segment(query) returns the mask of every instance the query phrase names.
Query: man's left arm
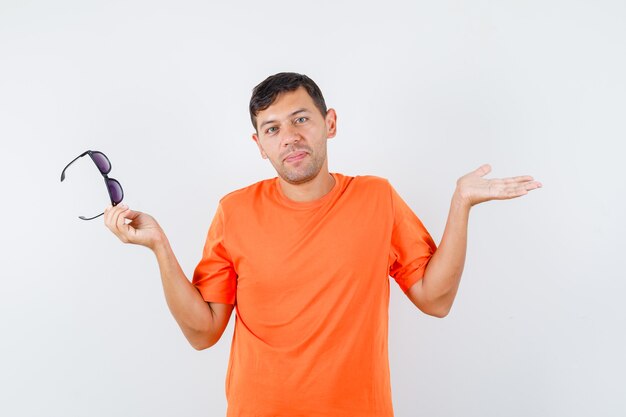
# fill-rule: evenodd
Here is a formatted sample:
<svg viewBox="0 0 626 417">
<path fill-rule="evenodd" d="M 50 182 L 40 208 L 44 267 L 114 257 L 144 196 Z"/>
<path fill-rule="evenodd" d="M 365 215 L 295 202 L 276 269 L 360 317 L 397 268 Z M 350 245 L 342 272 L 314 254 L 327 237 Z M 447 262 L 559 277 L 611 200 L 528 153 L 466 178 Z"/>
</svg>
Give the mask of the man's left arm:
<svg viewBox="0 0 626 417">
<path fill-rule="evenodd" d="M 490 165 L 486 164 L 458 179 L 452 199 L 446 226 L 440 244 L 428 263 L 423 278 L 408 289 L 407 295 L 418 308 L 427 314 L 437 317 L 445 317 L 450 311 L 458 289 L 465 262 L 469 214 L 472 206 L 490 200 L 500 200 L 516 198 L 525 195 L 530 191 L 542 187 L 541 183 L 526 175 L 501 179 L 488 179 L 482 178 L 491 171 Z"/>
</svg>

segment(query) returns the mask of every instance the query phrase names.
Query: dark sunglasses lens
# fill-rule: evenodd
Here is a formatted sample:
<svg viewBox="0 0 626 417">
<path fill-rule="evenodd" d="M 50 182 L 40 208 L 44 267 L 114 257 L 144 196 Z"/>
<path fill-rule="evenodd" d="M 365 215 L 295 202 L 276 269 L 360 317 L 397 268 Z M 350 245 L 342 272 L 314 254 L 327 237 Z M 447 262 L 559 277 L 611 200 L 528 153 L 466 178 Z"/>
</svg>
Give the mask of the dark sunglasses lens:
<svg viewBox="0 0 626 417">
<path fill-rule="evenodd" d="M 108 177 L 107 182 L 107 186 L 113 203 L 118 204 L 123 200 L 123 191 L 121 185 L 117 180 Z"/>
<path fill-rule="evenodd" d="M 92 152 L 91 155 L 98 168 L 102 174 L 107 174 L 111 171 L 111 167 L 110 163 L 108 159 L 103 153 L 99 152 Z"/>
</svg>

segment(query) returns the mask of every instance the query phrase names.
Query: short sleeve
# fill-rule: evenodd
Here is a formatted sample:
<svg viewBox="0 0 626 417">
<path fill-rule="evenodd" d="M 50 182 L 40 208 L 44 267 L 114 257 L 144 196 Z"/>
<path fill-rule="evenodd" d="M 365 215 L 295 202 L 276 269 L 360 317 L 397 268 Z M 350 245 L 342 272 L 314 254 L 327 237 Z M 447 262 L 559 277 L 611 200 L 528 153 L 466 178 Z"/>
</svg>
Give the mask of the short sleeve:
<svg viewBox="0 0 626 417">
<path fill-rule="evenodd" d="M 411 286 L 423 278 L 427 264 L 437 248 L 432 238 L 420 220 L 391 186 L 391 195 L 394 220 L 389 257 L 389 275 L 393 277 L 405 294 Z"/>
<path fill-rule="evenodd" d="M 203 251 L 202 258 L 196 267 L 193 276 L 192 283 L 199 291 L 205 301 L 231 304 L 235 304 L 237 280 L 237 276 L 231 259 L 225 247 L 224 241 L 225 231 L 225 225 L 223 209 L 220 203 L 209 229 Z"/>
</svg>

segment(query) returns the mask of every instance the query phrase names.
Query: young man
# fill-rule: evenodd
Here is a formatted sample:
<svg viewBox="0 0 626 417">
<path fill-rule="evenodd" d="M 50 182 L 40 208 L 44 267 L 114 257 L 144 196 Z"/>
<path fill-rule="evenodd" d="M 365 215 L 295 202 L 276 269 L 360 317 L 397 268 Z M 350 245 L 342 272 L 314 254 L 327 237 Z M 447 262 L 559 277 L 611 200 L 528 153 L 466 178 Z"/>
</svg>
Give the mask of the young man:
<svg viewBox="0 0 626 417">
<path fill-rule="evenodd" d="M 148 246 L 157 256 L 168 307 L 192 346 L 202 350 L 218 342 L 235 307 L 237 311 L 226 383 L 229 416 L 278 416 L 393 417 L 387 344 L 390 275 L 419 310 L 436 317 L 447 316 L 457 292 L 465 260 L 468 215 L 472 206 L 488 200 L 516 198 L 542 185 L 529 176 L 500 179 L 482 178 L 491 171 L 488 164 L 458 179 L 443 237 L 438 248 L 423 225 L 386 179 L 373 176 L 346 176 L 328 171 L 327 140 L 336 135 L 336 112 L 327 108 L 318 86 L 309 77 L 293 73 L 278 73 L 255 87 L 250 104 L 250 113 L 255 132 L 252 136 L 263 158 L 270 160 L 278 175 L 223 196 L 209 230 L 201 259 L 190 282 L 184 275 L 160 226 L 150 215 L 119 206 L 106 208 L 104 224 L 124 242 Z"/>
</svg>

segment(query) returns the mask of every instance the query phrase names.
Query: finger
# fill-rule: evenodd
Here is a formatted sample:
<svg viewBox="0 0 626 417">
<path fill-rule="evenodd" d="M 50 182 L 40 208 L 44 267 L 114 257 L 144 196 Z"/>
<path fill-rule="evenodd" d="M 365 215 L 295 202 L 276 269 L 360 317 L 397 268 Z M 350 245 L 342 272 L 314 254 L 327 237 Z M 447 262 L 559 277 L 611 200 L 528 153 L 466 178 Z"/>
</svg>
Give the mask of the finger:
<svg viewBox="0 0 626 417">
<path fill-rule="evenodd" d="M 116 207 L 112 205 L 110 205 L 105 209 L 104 218 L 104 222 L 107 228 L 109 228 L 112 232 L 116 232 L 112 226 L 111 219 L 115 211 Z"/>
<path fill-rule="evenodd" d="M 474 171 L 474 175 L 475 174 L 482 177 L 483 176 L 484 176 L 490 172 L 491 172 L 492 167 L 488 164 L 484 164 Z"/>
<path fill-rule="evenodd" d="M 524 184 L 524 185 L 527 191 L 528 189 L 529 191 L 535 189 L 540 188 L 542 187 L 542 183 L 538 181 L 534 181 Z"/>
<path fill-rule="evenodd" d="M 129 209 L 128 207 L 124 206 L 119 212 L 117 217 L 116 218 L 116 226 L 119 230 L 126 231 L 122 226 L 125 224 L 126 214 L 126 213 Z"/>
<path fill-rule="evenodd" d="M 109 228 L 113 230 L 112 228 L 114 224 L 113 218 L 114 220 L 116 213 L 120 210 L 121 206 L 118 205 L 116 206 L 109 205 L 105 211 L 104 218 L 105 216 L 105 222 Z"/>
<path fill-rule="evenodd" d="M 519 197 L 527 193 L 526 189 L 522 187 L 518 186 L 503 186 L 495 191 L 494 199 L 500 200 L 504 200 Z"/>
<path fill-rule="evenodd" d="M 538 188 L 539 188 L 543 187 L 541 183 L 537 181 L 526 181 L 515 184 L 509 184 L 509 186 L 513 186 L 517 187 L 522 188 L 528 191 Z"/>
<path fill-rule="evenodd" d="M 503 180 L 507 183 L 518 183 L 523 182 L 532 181 L 535 179 L 531 176 L 529 175 L 525 175 L 523 176 L 518 176 L 506 178 Z"/>
<path fill-rule="evenodd" d="M 127 206 L 126 208 L 120 211 L 116 222 L 116 227 L 125 238 L 127 243 L 129 239 L 129 234 L 131 233 L 132 227 L 126 224 L 125 222 L 127 214 L 127 212 L 130 210 Z"/>
<path fill-rule="evenodd" d="M 129 224 L 125 222 L 128 217 L 130 209 L 128 207 L 121 211 L 119 216 L 117 220 L 117 227 L 120 232 L 123 236 L 125 240 L 123 241 L 126 243 L 130 243 L 133 233 L 134 235 L 135 229 Z"/>
<path fill-rule="evenodd" d="M 532 181 L 534 182 L 529 182 L 524 184 L 516 185 L 510 185 L 502 189 L 500 193 L 500 199 L 509 199 L 519 197 L 528 194 L 529 191 L 539 188 L 543 185 L 536 181 Z"/>
<path fill-rule="evenodd" d="M 118 223 L 118 219 L 120 218 L 120 214 L 125 210 L 126 205 L 118 205 L 109 211 L 108 225 L 111 230 L 118 238 L 124 242 L 126 242 L 126 237 L 124 232 L 119 228 Z"/>
<path fill-rule="evenodd" d="M 124 204 L 117 207 L 116 206 L 116 210 L 112 217 L 112 223 L 115 228 L 119 231 L 122 232 L 126 232 L 119 226 L 124 224 L 125 217 L 124 216 L 125 211 L 128 210 L 128 206 Z"/>
<path fill-rule="evenodd" d="M 532 181 L 535 179 L 533 177 L 528 175 L 523 175 L 525 176 L 520 176 L 504 178 L 500 179 L 491 179 L 491 181 L 495 181 L 495 182 L 507 185 L 524 183 L 527 182 Z"/>
<path fill-rule="evenodd" d="M 137 211 L 134 211 L 129 208 L 126 211 L 125 216 L 127 220 L 128 218 L 131 222 L 134 220 L 139 216 L 141 212 Z"/>
</svg>

